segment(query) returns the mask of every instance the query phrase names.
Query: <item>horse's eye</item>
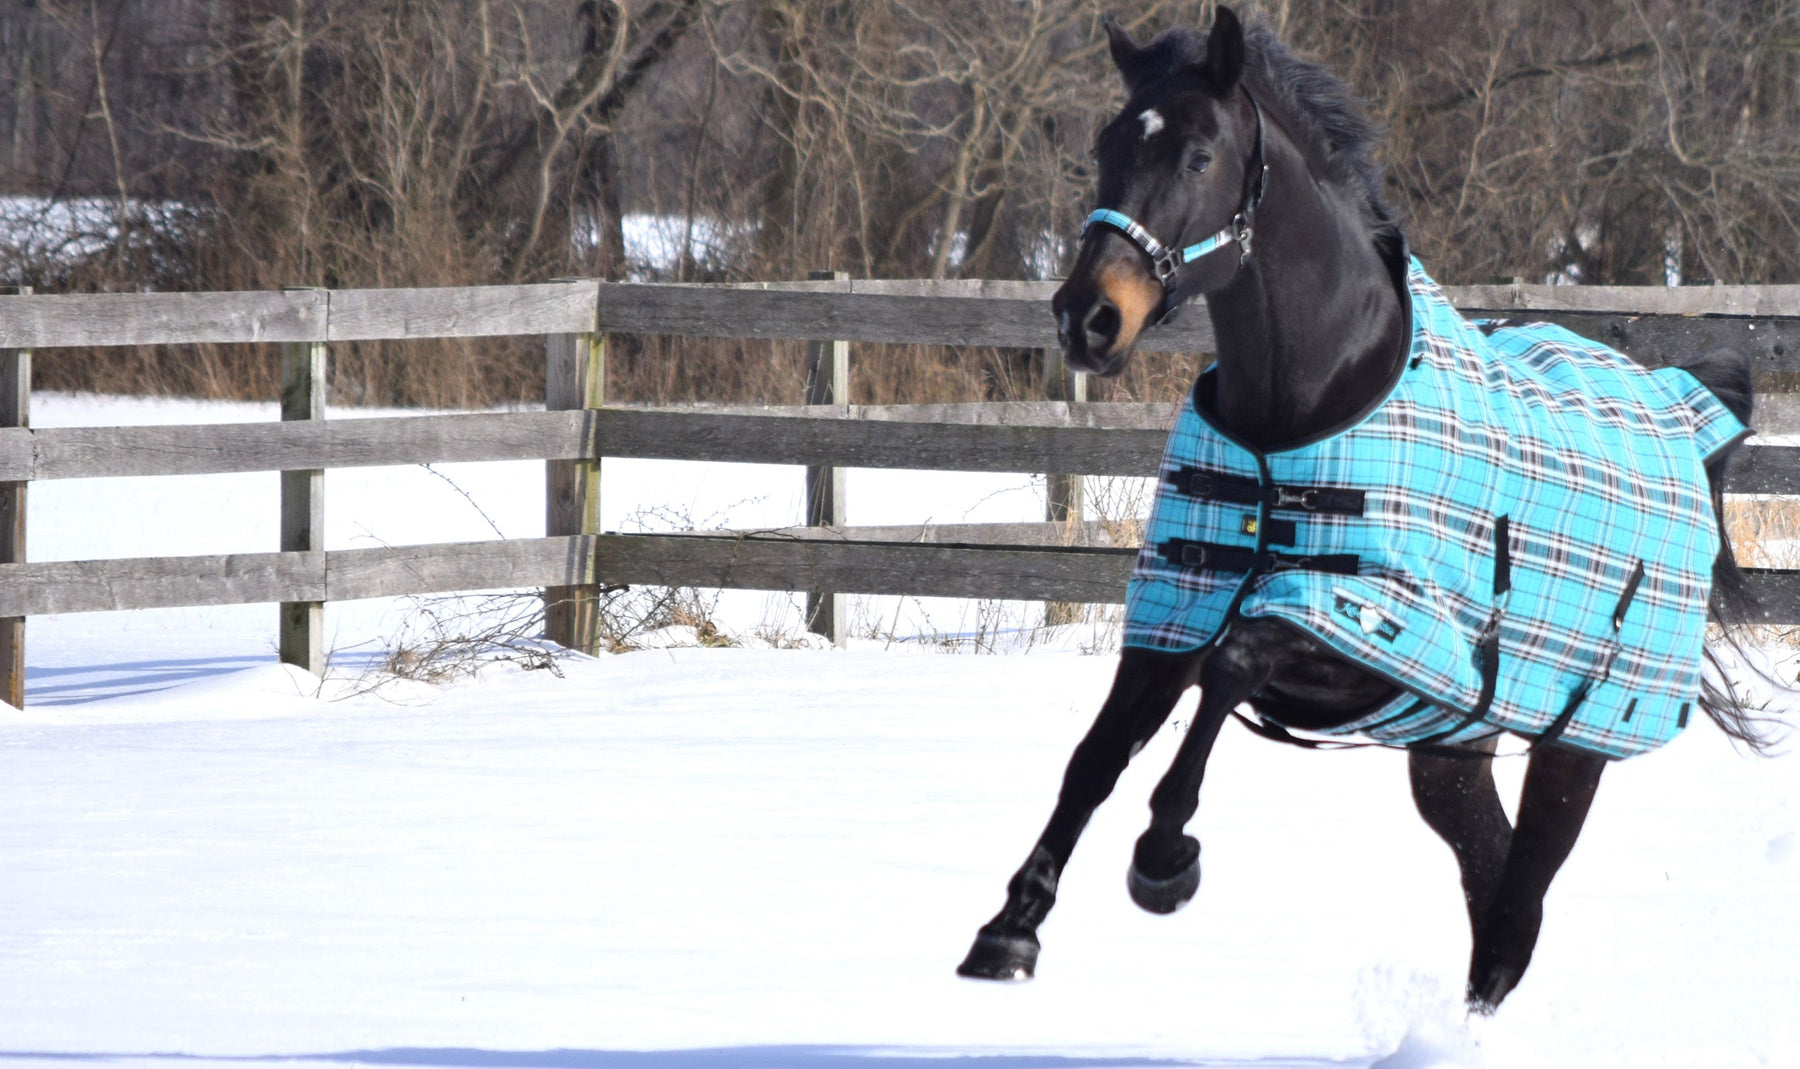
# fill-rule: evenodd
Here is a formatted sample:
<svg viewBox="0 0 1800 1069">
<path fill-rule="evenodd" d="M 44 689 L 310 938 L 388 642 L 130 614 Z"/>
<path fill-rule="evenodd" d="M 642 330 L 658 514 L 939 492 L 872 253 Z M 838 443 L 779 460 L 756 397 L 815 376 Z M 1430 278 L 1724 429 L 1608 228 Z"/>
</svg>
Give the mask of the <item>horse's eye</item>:
<svg viewBox="0 0 1800 1069">
<path fill-rule="evenodd" d="M 1200 152 L 1190 159 L 1187 165 L 1189 171 L 1196 174 L 1204 174 L 1209 168 L 1212 161 L 1211 154 Z"/>
</svg>

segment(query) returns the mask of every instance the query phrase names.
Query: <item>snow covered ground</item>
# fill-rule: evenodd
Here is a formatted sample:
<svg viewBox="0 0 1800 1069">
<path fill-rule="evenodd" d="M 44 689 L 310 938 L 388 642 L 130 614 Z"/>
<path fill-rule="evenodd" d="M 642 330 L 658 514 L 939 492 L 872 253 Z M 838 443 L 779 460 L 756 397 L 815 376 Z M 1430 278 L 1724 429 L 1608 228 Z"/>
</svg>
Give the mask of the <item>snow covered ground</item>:
<svg viewBox="0 0 1800 1069">
<path fill-rule="evenodd" d="M 1180 730 L 1173 724 L 1140 756 L 1088 831 L 1048 924 L 1038 980 L 1014 987 L 961 982 L 951 972 L 1047 814 L 1066 757 L 1107 689 L 1114 658 L 1069 652 L 1094 636 L 1013 643 L 1014 656 L 951 655 L 928 643 L 866 639 L 847 650 L 667 649 L 561 662 L 561 675 L 500 664 L 446 688 L 407 683 L 346 697 L 407 602 L 331 606 L 327 625 L 342 653 L 325 683 L 274 663 L 272 606 L 33 619 L 27 710 L 0 712 L 0 1068 L 93 1062 L 167 1067 L 249 1061 L 564 1069 L 924 1069 L 949 1064 L 1011 1069 L 1099 1066 L 1800 1066 L 1794 1007 L 1800 1004 L 1800 757 L 1746 758 L 1703 722 L 1665 749 L 1610 769 L 1582 841 L 1551 893 L 1544 940 L 1528 978 L 1494 1020 L 1465 1020 L 1459 997 L 1468 941 L 1452 858 L 1413 813 L 1399 754 L 1303 754 L 1227 729 L 1193 824 L 1205 847 L 1206 879 L 1194 904 L 1170 919 L 1140 914 L 1124 895 L 1124 866 Z M 276 541 L 275 476 L 33 484 L 30 517 L 33 559 L 268 550 Z M 333 472 L 327 477 L 328 545 L 437 541 L 541 533 L 541 465 L 497 464 Z M 661 503 L 699 520 L 787 524 L 800 513 L 798 469 L 608 462 L 607 525 Z M 850 487 L 856 523 L 1023 519 L 1042 514 L 1041 491 L 1024 478 L 855 472 Z M 269 408 L 38 397 L 37 424 L 272 419 Z M 868 612 L 893 634 L 956 632 L 977 609 L 887 603 Z M 730 627 L 778 626 L 792 598 L 743 593 L 716 607 Z"/>
</svg>

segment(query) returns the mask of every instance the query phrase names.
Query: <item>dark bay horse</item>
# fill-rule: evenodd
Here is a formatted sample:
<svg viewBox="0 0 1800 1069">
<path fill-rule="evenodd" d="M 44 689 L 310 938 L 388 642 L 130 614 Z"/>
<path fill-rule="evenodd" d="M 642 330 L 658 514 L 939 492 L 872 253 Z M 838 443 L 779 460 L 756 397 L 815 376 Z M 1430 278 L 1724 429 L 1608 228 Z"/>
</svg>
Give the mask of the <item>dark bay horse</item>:
<svg viewBox="0 0 1800 1069">
<path fill-rule="evenodd" d="M 1111 52 L 1130 97 L 1097 139 L 1098 203 L 1069 276 L 1052 301 L 1069 366 L 1102 375 L 1119 373 L 1144 330 L 1190 299 L 1203 298 L 1217 338 L 1216 365 L 1193 403 L 1227 436 L 1259 455 L 1331 435 L 1361 418 L 1401 380 L 1413 333 L 1404 235 L 1380 196 L 1381 173 L 1369 154 L 1378 134 L 1337 78 L 1288 52 L 1261 22 L 1245 27 L 1222 6 L 1209 33 L 1176 29 L 1141 47 L 1108 19 Z M 1109 795 L 1128 761 L 1160 729 L 1187 688 L 1199 685 L 1201 702 L 1169 771 L 1151 795 L 1151 824 L 1136 845 L 1127 883 L 1134 901 L 1151 912 L 1172 913 L 1196 894 L 1200 844 L 1183 830 L 1195 813 L 1207 759 L 1225 719 L 1246 703 L 1274 734 L 1339 729 L 1412 694 L 1407 684 L 1339 654 L 1306 629 L 1278 617 L 1239 615 L 1191 651 L 1126 646 L 1109 696 L 1069 763 L 1056 806 L 1028 859 L 1011 879 L 1004 908 L 982 928 L 958 973 L 975 978 L 1022 981 L 1033 974 L 1040 949 L 1036 931 L 1054 903 L 1059 877 L 1093 811 Z M 1465 993 L 1472 1009 L 1491 1013 L 1521 980 L 1537 943 L 1546 891 L 1577 839 L 1610 755 L 1560 738 L 1567 714 L 1533 740 L 1515 824 L 1506 817 L 1491 771 L 1494 735 L 1457 738 L 1452 730 L 1408 748 L 1412 793 L 1425 822 L 1450 845 L 1459 867 L 1474 939 Z M 1745 424 L 1751 412 L 1748 362 L 1739 354 L 1720 350 L 1685 367 L 1694 381 Z M 1200 553 L 1178 563 L 1267 575 L 1278 567 L 1321 568 L 1321 560 L 1264 552 L 1260 535 L 1256 547 L 1220 564 Z M 1758 721 L 1710 684 L 1694 700 L 1731 736 L 1760 749 Z M 1698 583 L 1699 615 L 1742 582 L 1726 543 L 1704 555 L 1712 590 Z M 1719 482 L 1728 448 L 1720 447 L 1697 476 L 1709 538 L 1718 540 Z M 1506 517 L 1497 518 L 1496 596 L 1502 568 L 1511 569 Z M 1611 619 L 1617 631 L 1644 574 L 1641 559 Z M 1239 477 L 1237 490 L 1255 496 L 1278 488 Z M 1385 618 L 1364 607 L 1362 629 L 1377 634 Z M 1298 494 L 1256 512 L 1268 528 L 1272 509 L 1302 503 Z M 1493 699 L 1494 682 L 1485 676 L 1482 705 Z M 1562 705 L 1566 696 L 1544 694 L 1545 706 Z"/>
</svg>

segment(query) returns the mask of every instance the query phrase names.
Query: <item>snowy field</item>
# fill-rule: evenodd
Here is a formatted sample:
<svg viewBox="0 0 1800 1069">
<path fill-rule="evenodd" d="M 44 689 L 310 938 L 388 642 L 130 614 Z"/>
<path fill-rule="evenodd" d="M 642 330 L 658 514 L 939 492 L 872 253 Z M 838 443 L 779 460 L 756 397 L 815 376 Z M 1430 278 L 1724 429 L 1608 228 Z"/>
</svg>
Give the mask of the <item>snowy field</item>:
<svg viewBox="0 0 1800 1069">
<path fill-rule="evenodd" d="M 370 666 L 416 604 L 400 601 L 330 606 L 333 670 L 324 682 L 275 663 L 273 606 L 33 618 L 27 710 L 0 713 L 0 1068 L 96 1063 L 169 1067 L 257 1062 L 565 1069 L 841 1069 L 1219 1067 L 1799 1066 L 1800 757 L 1742 757 L 1703 721 L 1666 749 L 1610 769 L 1580 845 L 1550 894 L 1544 939 L 1525 982 L 1493 1020 L 1466 1020 L 1459 1003 L 1468 939 L 1452 859 L 1413 813 L 1399 754 L 1304 754 L 1226 729 L 1193 827 L 1205 846 L 1206 879 L 1194 903 L 1173 918 L 1144 915 L 1129 903 L 1122 878 L 1149 796 L 1179 737 L 1173 725 L 1136 761 L 1086 834 L 1047 925 L 1038 980 L 1012 987 L 957 980 L 952 971 L 1048 812 L 1064 761 L 1103 696 L 1114 664 L 1096 631 L 1011 642 L 998 657 L 948 653 L 941 637 L 991 623 L 993 608 L 885 601 L 862 608 L 869 633 L 849 649 L 661 649 L 562 662 L 560 675 L 501 663 L 443 688 L 403 682 L 360 694 Z M 277 477 L 265 475 L 33 484 L 29 512 L 33 560 L 270 550 L 276 545 Z M 541 464 L 335 471 L 326 476 L 329 547 L 542 534 Z M 626 529 L 651 505 L 706 523 L 791 524 L 801 512 L 798 469 L 607 462 L 605 523 Z M 1042 489 L 1026 477 L 853 472 L 849 498 L 853 523 L 1017 520 L 1042 516 Z M 36 425 L 273 419 L 271 407 L 101 401 L 39 395 Z M 716 605 L 718 621 L 739 635 L 792 629 L 792 597 L 738 593 Z M 1514 790 L 1523 764 L 1510 759 L 1499 770 Z"/>
</svg>

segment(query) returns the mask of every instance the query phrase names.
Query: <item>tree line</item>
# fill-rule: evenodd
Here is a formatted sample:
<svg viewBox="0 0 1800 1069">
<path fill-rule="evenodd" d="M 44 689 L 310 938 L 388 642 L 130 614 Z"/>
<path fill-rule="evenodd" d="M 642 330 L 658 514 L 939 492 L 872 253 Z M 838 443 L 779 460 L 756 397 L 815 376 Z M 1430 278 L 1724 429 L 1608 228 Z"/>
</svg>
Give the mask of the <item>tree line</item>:
<svg viewBox="0 0 1800 1069">
<path fill-rule="evenodd" d="M 0 249 L 8 281 L 52 291 L 477 284 L 581 276 L 722 280 L 795 278 L 825 268 L 863 277 L 1052 278 L 1065 268 L 1090 195 L 1092 135 L 1123 99 L 1089 0 L 27 0 L 0 0 Z M 1350 82 L 1386 129 L 1387 192 L 1420 256 L 1449 283 L 1506 278 L 1633 284 L 1800 281 L 1800 0 L 1263 0 L 1238 6 Z M 529 356 L 473 342 L 417 355 L 387 344 L 337 353 L 343 397 L 374 402 L 479 403 L 533 393 Z M 653 397 L 743 395 L 786 390 L 785 357 L 767 348 L 644 343 L 625 347 L 621 387 Z M 159 387 L 182 392 L 258 394 L 268 364 L 226 353 L 106 354 L 62 362 L 78 380 L 151 367 Z M 1002 396 L 1030 375 L 1004 354 L 945 354 L 889 377 L 917 393 L 973 373 Z M 1141 39 L 1173 24 L 1206 25 L 1211 2 L 1142 0 L 1113 11 Z"/>
</svg>

